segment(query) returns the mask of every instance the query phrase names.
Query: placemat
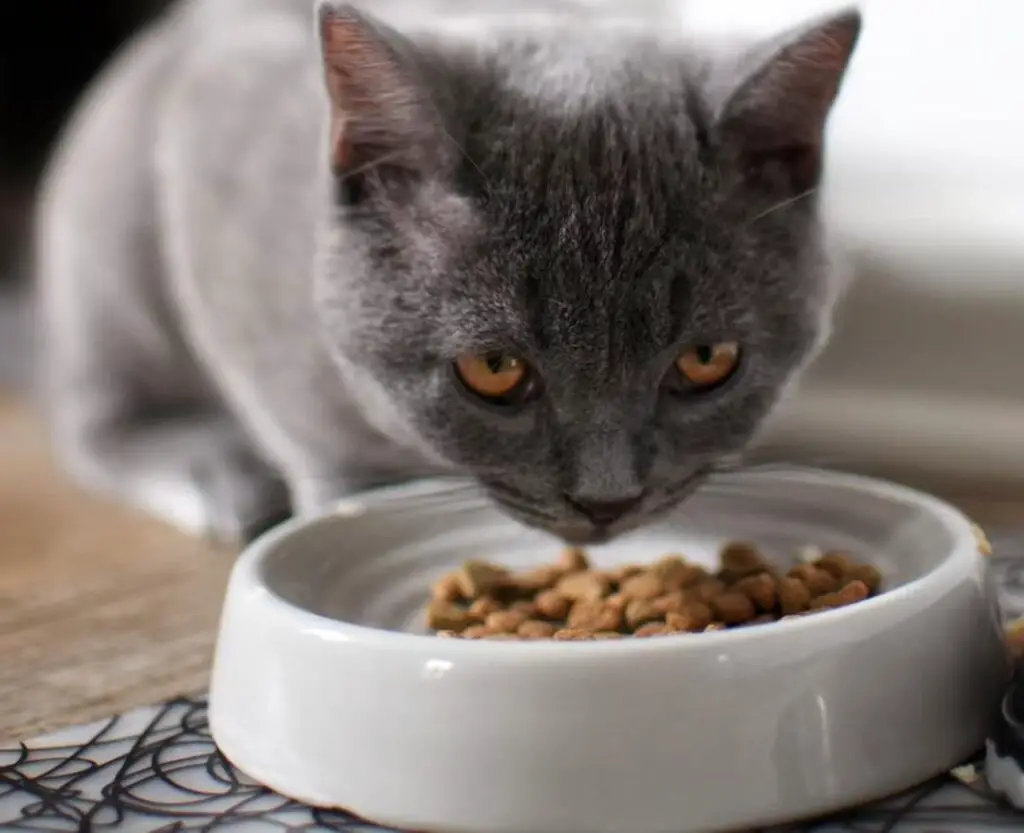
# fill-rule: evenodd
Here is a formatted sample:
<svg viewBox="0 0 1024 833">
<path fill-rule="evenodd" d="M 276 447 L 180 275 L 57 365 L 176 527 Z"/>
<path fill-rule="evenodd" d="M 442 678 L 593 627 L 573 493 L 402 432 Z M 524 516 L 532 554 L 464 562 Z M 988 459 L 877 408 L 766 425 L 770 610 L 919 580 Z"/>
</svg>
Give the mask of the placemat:
<svg viewBox="0 0 1024 833">
<path fill-rule="evenodd" d="M 274 794 L 237 772 L 218 752 L 209 734 L 204 698 L 182 699 L 70 730 L 11 749 L 0 751 L 0 830 L 39 833 L 199 833 L 242 830 L 251 833 L 344 831 L 348 833 L 394 833 L 340 812 L 315 810 Z M 982 776 L 981 756 L 962 768 L 891 799 L 820 820 L 770 829 L 772 833 L 1007 833 L 1024 828 L 1024 814 L 1014 810 L 989 792 Z"/>
</svg>

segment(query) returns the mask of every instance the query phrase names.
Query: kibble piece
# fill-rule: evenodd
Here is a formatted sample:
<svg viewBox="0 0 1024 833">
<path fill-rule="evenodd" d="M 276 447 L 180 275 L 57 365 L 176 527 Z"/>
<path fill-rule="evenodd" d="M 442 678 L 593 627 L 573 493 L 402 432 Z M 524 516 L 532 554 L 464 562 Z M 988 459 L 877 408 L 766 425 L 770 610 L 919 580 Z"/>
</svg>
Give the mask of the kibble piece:
<svg viewBox="0 0 1024 833">
<path fill-rule="evenodd" d="M 741 579 L 733 588 L 748 597 L 760 610 L 765 612 L 773 610 L 776 604 L 776 581 L 767 573 L 761 573 Z"/>
<path fill-rule="evenodd" d="M 610 583 L 606 577 L 598 573 L 592 572 L 579 572 L 566 575 L 556 584 L 555 589 L 562 596 L 572 601 L 579 601 L 583 600 L 596 601 L 607 595 L 610 589 Z"/>
<path fill-rule="evenodd" d="M 993 551 L 991 544 L 985 532 L 979 525 L 972 523 L 971 527 L 980 554 L 987 557 L 992 555 Z"/>
<path fill-rule="evenodd" d="M 539 567 L 532 570 L 512 576 L 508 583 L 510 587 L 519 592 L 526 594 L 535 593 L 552 588 L 561 576 L 562 571 L 554 567 Z"/>
<path fill-rule="evenodd" d="M 801 613 L 806 610 L 811 599 L 811 592 L 800 579 L 786 576 L 779 579 L 777 585 L 777 593 L 781 610 L 784 616 Z"/>
<path fill-rule="evenodd" d="M 627 564 L 618 566 L 605 571 L 605 574 L 613 584 L 620 584 L 627 579 L 641 572 L 642 568 L 638 565 Z"/>
<path fill-rule="evenodd" d="M 877 592 L 881 584 L 881 574 L 879 570 L 872 565 L 866 564 L 858 564 L 852 566 L 846 576 L 846 582 L 857 580 L 863 582 L 867 587 L 870 593 L 873 594 Z"/>
<path fill-rule="evenodd" d="M 454 574 L 447 574 L 434 583 L 432 590 L 432 597 L 436 600 L 448 602 L 453 602 L 458 600 L 461 596 L 458 582 Z"/>
<path fill-rule="evenodd" d="M 660 578 L 652 573 L 644 572 L 631 577 L 622 583 L 620 590 L 622 595 L 632 600 L 652 600 L 664 594 L 666 589 Z"/>
<path fill-rule="evenodd" d="M 455 579 L 461 596 L 466 599 L 475 599 L 505 585 L 509 577 L 508 570 L 480 561 L 467 561 L 455 575 Z"/>
<path fill-rule="evenodd" d="M 522 613 L 529 619 L 535 618 L 537 614 L 537 610 L 535 602 L 528 599 L 524 599 L 513 602 L 508 609 Z"/>
<path fill-rule="evenodd" d="M 663 623 L 655 622 L 651 622 L 640 627 L 634 633 L 634 637 L 642 638 L 671 635 L 674 631 L 670 627 Z"/>
<path fill-rule="evenodd" d="M 578 629 L 573 629 L 565 628 L 554 632 L 553 639 L 557 641 L 585 641 L 594 639 L 594 635 L 592 632 Z"/>
<path fill-rule="evenodd" d="M 615 593 L 605 598 L 604 602 L 606 605 L 619 611 L 620 613 L 624 611 L 629 601 L 628 598 L 620 593 Z"/>
<path fill-rule="evenodd" d="M 729 625 L 738 624 L 745 622 L 755 617 L 756 611 L 754 604 L 748 597 L 738 592 L 727 592 L 714 597 L 710 602 L 710 607 L 716 618 Z"/>
<path fill-rule="evenodd" d="M 709 607 L 700 603 L 691 603 L 682 612 L 671 612 L 666 615 L 666 624 L 677 631 L 696 632 L 703 631 L 712 621 L 712 613 Z"/>
<path fill-rule="evenodd" d="M 585 552 L 581 549 L 577 547 L 567 547 L 562 552 L 559 558 L 556 566 L 563 572 L 568 573 L 585 571 L 591 568 L 590 562 Z"/>
<path fill-rule="evenodd" d="M 488 616 L 503 609 L 503 606 L 497 600 L 490 596 L 482 596 L 472 602 L 468 609 L 468 613 L 472 618 L 481 623 L 486 620 Z"/>
<path fill-rule="evenodd" d="M 459 637 L 459 633 L 455 631 L 451 630 L 438 630 L 435 635 L 441 638 L 455 638 Z"/>
<path fill-rule="evenodd" d="M 521 611 L 511 610 L 506 610 L 493 613 L 488 616 L 484 623 L 488 629 L 495 632 L 510 633 L 515 633 L 518 629 L 528 618 L 526 614 Z"/>
<path fill-rule="evenodd" d="M 708 603 L 713 599 L 727 590 L 727 586 L 723 581 L 716 579 L 711 579 L 701 583 L 687 591 L 687 598 L 693 601 L 698 601 L 704 603 Z"/>
<path fill-rule="evenodd" d="M 598 631 L 593 634 L 594 639 L 600 641 L 618 639 L 623 638 L 623 635 L 617 631 Z"/>
<path fill-rule="evenodd" d="M 596 601 L 580 601 L 575 603 L 569 613 L 565 624 L 571 629 L 583 629 L 593 631 L 615 631 L 621 627 L 623 617 L 621 611 L 607 605 L 602 600 Z"/>
<path fill-rule="evenodd" d="M 748 542 L 732 542 L 725 545 L 720 552 L 720 560 L 723 570 L 735 575 L 747 575 L 764 569 L 766 565 L 762 556 L 756 546 Z"/>
<path fill-rule="evenodd" d="M 625 611 L 625 620 L 629 628 L 634 629 L 653 621 L 660 619 L 661 615 L 657 610 L 652 601 L 644 599 L 633 599 L 627 605 Z"/>
<path fill-rule="evenodd" d="M 464 609 L 450 602 L 434 599 L 428 605 L 426 618 L 427 626 L 433 630 L 450 630 L 458 632 L 463 630 L 474 623 L 473 617 Z"/>
<path fill-rule="evenodd" d="M 549 622 L 538 620 L 527 620 L 520 625 L 517 631 L 518 636 L 525 639 L 546 639 L 551 638 L 554 634 L 556 629 L 554 625 Z"/>
<path fill-rule="evenodd" d="M 847 606 L 867 599 L 869 595 L 868 587 L 861 581 L 852 581 L 837 591 L 823 595 L 812 600 L 810 604 L 811 609 L 827 609 Z"/>
<path fill-rule="evenodd" d="M 704 577 L 703 571 L 692 565 L 688 564 L 678 556 L 666 556 L 653 564 L 649 572 L 658 577 L 666 590 L 672 591 L 694 586 Z"/>
<path fill-rule="evenodd" d="M 727 629 L 724 624 L 717 622 L 713 622 L 707 626 L 704 630 L 705 633 L 719 631 Z"/>
<path fill-rule="evenodd" d="M 461 637 L 468 639 L 481 639 L 491 634 L 492 630 L 481 624 L 482 625 L 471 625 L 461 632 Z"/>
<path fill-rule="evenodd" d="M 829 573 L 824 570 L 812 565 L 799 565 L 790 570 L 790 576 L 801 580 L 813 596 L 834 592 L 839 586 L 839 581 Z"/>
<path fill-rule="evenodd" d="M 677 590 L 666 594 L 653 600 L 652 604 L 659 614 L 664 615 L 671 613 L 681 613 L 688 604 L 682 591 Z"/>
<path fill-rule="evenodd" d="M 841 581 L 849 572 L 852 566 L 849 558 L 843 553 L 832 551 L 823 555 L 814 565 L 830 574 L 836 579 Z"/>
<path fill-rule="evenodd" d="M 515 633 L 499 632 L 490 633 L 483 637 L 483 639 L 497 641 L 519 641 L 519 637 Z"/>
<path fill-rule="evenodd" d="M 561 620 L 565 618 L 570 608 L 570 601 L 558 592 L 553 590 L 549 590 L 541 593 L 536 596 L 534 603 L 536 609 L 539 615 L 552 620 Z"/>
</svg>

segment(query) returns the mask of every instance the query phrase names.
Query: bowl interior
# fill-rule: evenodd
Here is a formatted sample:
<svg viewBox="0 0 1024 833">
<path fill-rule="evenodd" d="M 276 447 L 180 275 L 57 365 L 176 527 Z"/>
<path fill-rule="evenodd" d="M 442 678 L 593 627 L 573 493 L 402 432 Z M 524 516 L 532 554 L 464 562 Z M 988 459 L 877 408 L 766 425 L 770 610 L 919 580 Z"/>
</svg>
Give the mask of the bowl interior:
<svg viewBox="0 0 1024 833">
<path fill-rule="evenodd" d="M 459 484 L 429 483 L 346 501 L 328 516 L 289 528 L 265 553 L 260 569 L 263 582 L 272 593 L 294 606 L 328 618 L 374 628 L 423 633 L 422 611 L 432 582 L 467 559 L 481 558 L 518 568 L 552 561 L 561 547 L 558 541 L 539 531 L 527 529 L 495 509 L 482 495 Z M 798 550 L 808 545 L 845 550 L 880 569 L 885 593 L 920 578 L 939 566 L 954 551 L 957 534 L 944 505 L 909 490 L 867 479 L 819 473 L 758 473 L 707 485 L 661 522 L 608 544 L 588 549 L 597 565 L 650 561 L 669 553 L 680 553 L 690 560 L 712 566 L 722 543 L 733 539 L 755 541 L 772 560 L 781 565 L 796 563 Z"/>
</svg>

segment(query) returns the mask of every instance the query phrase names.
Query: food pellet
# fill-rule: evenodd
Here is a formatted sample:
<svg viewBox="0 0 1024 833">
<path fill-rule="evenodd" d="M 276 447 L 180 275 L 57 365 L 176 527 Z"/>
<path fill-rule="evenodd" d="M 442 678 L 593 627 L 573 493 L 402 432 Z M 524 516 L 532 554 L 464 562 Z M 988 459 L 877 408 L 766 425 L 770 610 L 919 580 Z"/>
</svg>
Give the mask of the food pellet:
<svg viewBox="0 0 1024 833">
<path fill-rule="evenodd" d="M 654 573 L 648 572 L 634 575 L 622 583 L 621 590 L 622 595 L 629 599 L 636 600 L 652 600 L 664 594 L 666 589 L 662 580 Z"/>
<path fill-rule="evenodd" d="M 646 637 L 665 636 L 675 632 L 666 624 L 653 622 L 642 625 L 634 632 L 634 636 L 642 638 Z"/>
<path fill-rule="evenodd" d="M 627 604 L 625 611 L 625 619 L 626 623 L 632 630 L 651 622 L 664 618 L 664 614 L 659 613 L 657 608 L 652 601 L 644 599 L 634 599 Z"/>
<path fill-rule="evenodd" d="M 801 580 L 815 596 L 835 591 L 839 585 L 839 581 L 829 572 L 815 565 L 807 564 L 793 568 L 790 572 L 790 576 Z"/>
<path fill-rule="evenodd" d="M 494 632 L 513 633 L 528 619 L 527 615 L 520 611 L 509 609 L 496 612 L 489 615 L 486 619 L 484 623 L 487 628 Z"/>
<path fill-rule="evenodd" d="M 839 590 L 835 592 L 825 594 L 811 600 L 810 609 L 823 609 L 847 606 L 865 600 L 869 594 L 868 587 L 861 581 L 852 581 Z"/>
<path fill-rule="evenodd" d="M 561 570 L 565 572 L 578 572 L 590 569 L 590 562 L 585 552 L 579 548 L 571 547 L 565 549 L 560 557 L 556 566 Z"/>
<path fill-rule="evenodd" d="M 541 639 L 550 638 L 555 632 L 556 628 L 552 623 L 539 620 L 527 620 L 521 624 L 517 630 L 517 635 L 524 639 Z"/>
<path fill-rule="evenodd" d="M 622 626 L 622 612 L 599 600 L 597 601 L 580 601 L 573 605 L 567 617 L 567 624 L 569 628 L 580 629 L 591 631 L 617 631 Z"/>
<path fill-rule="evenodd" d="M 777 599 L 776 590 L 776 581 L 767 573 L 761 573 L 740 580 L 735 584 L 735 589 L 744 595 L 762 611 L 769 612 L 775 608 Z"/>
<path fill-rule="evenodd" d="M 741 592 L 728 591 L 719 595 L 710 601 L 710 607 L 715 615 L 716 620 L 728 625 L 742 624 L 756 617 L 756 609 L 753 602 Z"/>
<path fill-rule="evenodd" d="M 535 598 L 534 603 L 539 615 L 552 620 L 560 620 L 565 618 L 571 606 L 570 600 L 558 592 L 553 590 L 549 590 L 541 593 Z"/>
<path fill-rule="evenodd" d="M 688 561 L 684 555 L 671 553 L 646 564 L 622 564 L 611 567 L 596 567 L 585 550 L 567 546 L 554 562 L 517 573 L 489 561 L 473 560 L 434 583 L 426 612 L 427 628 L 441 638 L 498 641 L 598 641 L 706 633 L 741 627 L 760 626 L 856 604 L 877 594 L 883 585 L 880 570 L 849 553 L 809 546 L 800 549 L 787 567 L 772 562 L 751 542 L 733 542 L 721 547 L 717 571 Z"/>
<path fill-rule="evenodd" d="M 811 591 L 805 583 L 796 577 L 787 576 L 779 579 L 776 588 L 781 613 L 785 616 L 801 613 L 806 610 L 812 597 Z"/>
<path fill-rule="evenodd" d="M 468 611 L 454 603 L 435 599 L 429 605 L 427 611 L 427 622 L 429 627 L 435 630 L 443 630 L 460 631 L 474 623 L 473 617 Z"/>
<path fill-rule="evenodd" d="M 595 601 L 607 596 L 611 583 L 607 577 L 601 574 L 589 571 L 571 573 L 559 580 L 555 587 L 555 591 L 571 601 Z"/>
<path fill-rule="evenodd" d="M 503 607 L 497 599 L 489 596 L 483 596 L 473 601 L 468 608 L 468 612 L 471 617 L 482 622 L 491 614 L 503 610 Z"/>
<path fill-rule="evenodd" d="M 484 562 L 474 561 L 467 561 L 454 576 L 454 583 L 462 597 L 466 599 L 474 599 L 502 586 L 508 580 L 508 574 L 506 570 Z"/>
<path fill-rule="evenodd" d="M 580 629 L 563 628 L 557 631 L 553 634 L 553 639 L 558 641 L 594 640 L 594 635 L 592 632 Z"/>
</svg>

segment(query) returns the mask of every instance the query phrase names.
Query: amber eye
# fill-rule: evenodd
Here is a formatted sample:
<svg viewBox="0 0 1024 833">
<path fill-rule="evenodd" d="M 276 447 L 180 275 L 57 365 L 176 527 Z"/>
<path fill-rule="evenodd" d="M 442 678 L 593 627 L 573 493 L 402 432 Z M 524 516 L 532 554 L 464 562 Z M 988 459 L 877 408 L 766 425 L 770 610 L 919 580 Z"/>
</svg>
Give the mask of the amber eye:
<svg viewBox="0 0 1024 833">
<path fill-rule="evenodd" d="M 495 400 L 507 399 L 518 391 L 528 377 L 528 367 L 525 361 L 513 355 L 495 354 L 462 356 L 455 361 L 456 372 L 464 385 L 474 393 L 486 399 Z"/>
<path fill-rule="evenodd" d="M 700 389 L 709 388 L 719 384 L 729 378 L 735 370 L 739 362 L 740 348 L 736 342 L 721 342 L 713 344 L 691 346 L 676 360 L 676 367 L 689 386 Z"/>
</svg>

